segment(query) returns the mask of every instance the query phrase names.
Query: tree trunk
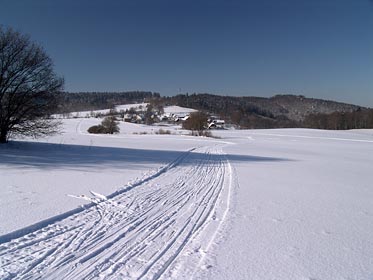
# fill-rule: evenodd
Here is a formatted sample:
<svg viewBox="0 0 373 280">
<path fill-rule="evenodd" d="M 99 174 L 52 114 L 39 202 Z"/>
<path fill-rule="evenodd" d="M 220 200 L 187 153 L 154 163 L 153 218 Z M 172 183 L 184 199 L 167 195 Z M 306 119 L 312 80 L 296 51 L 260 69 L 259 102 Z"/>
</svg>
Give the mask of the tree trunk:
<svg viewBox="0 0 373 280">
<path fill-rule="evenodd" d="M 7 131 L 5 130 L 1 130 L 0 135 L 0 144 L 5 143 L 7 143 Z"/>
</svg>

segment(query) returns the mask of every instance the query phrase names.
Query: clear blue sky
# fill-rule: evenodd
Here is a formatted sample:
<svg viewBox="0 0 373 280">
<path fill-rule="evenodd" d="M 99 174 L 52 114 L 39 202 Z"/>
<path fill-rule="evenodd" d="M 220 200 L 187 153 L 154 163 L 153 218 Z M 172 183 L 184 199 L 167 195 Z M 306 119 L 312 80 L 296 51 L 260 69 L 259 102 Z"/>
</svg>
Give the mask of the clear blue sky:
<svg viewBox="0 0 373 280">
<path fill-rule="evenodd" d="M 205 92 L 228 95 L 243 95 L 270 96 L 281 93 L 300 94 L 310 97 L 329 99 L 373 107 L 373 1 L 365 0 L 250 0 L 243 1 L 213 0 L 200 1 L 158 0 L 99 1 L 91 0 L 67 0 L 62 1 L 44 0 L 0 0 L 0 24 L 11 27 L 28 34 L 43 46 L 54 61 L 57 73 L 65 77 L 66 82 L 65 89 L 69 91 L 108 91 L 151 90 L 166 95 L 189 92 Z"/>
</svg>

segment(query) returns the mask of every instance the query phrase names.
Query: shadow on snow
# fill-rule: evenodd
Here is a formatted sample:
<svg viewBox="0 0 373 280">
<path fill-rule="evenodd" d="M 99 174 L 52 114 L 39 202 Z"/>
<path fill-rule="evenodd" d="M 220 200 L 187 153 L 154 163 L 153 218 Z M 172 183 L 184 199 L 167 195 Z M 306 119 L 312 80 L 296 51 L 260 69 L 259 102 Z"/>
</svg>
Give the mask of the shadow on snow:
<svg viewBox="0 0 373 280">
<path fill-rule="evenodd" d="M 3 164 L 19 168 L 62 169 L 72 169 L 76 170 L 83 167 L 97 167 L 99 163 L 100 168 L 120 168 L 129 169 L 138 167 L 141 164 L 166 164 L 177 160 L 182 155 L 186 153 L 182 151 L 170 151 L 133 149 L 75 145 L 39 143 L 37 142 L 12 142 L 6 145 L 0 145 L 0 166 Z M 31 225 L 0 236 L 0 245 L 35 231 L 92 207 L 96 203 L 89 203 L 81 207 L 76 208 L 64 213 L 54 216 Z M 239 155 L 226 155 L 227 159 L 233 162 L 274 162 L 289 161 L 289 159 Z M 109 199 L 128 191 L 161 174 L 167 171 L 167 165 L 151 176 L 124 188 L 118 190 L 106 197 Z M 178 165 L 194 165 L 200 160 L 206 159 L 206 154 L 193 152 L 185 159 L 177 162 Z M 221 161 L 221 155 L 217 155 L 211 154 L 208 159 L 213 163 Z"/>
<path fill-rule="evenodd" d="M 132 149 L 126 148 L 105 147 L 61 144 L 54 144 L 34 142 L 21 142 L 15 141 L 4 145 L 0 145 L 0 164 L 15 166 L 19 168 L 61 169 L 74 169 L 94 167 L 99 167 L 103 169 L 114 168 L 137 169 L 139 166 L 149 164 L 166 164 L 174 160 L 184 153 L 183 151 L 159 150 Z M 289 159 L 243 155 L 227 154 L 226 158 L 232 162 L 274 162 L 289 161 Z M 204 153 L 192 152 L 187 160 L 180 162 L 181 165 L 193 164 L 206 157 Z M 219 161 L 222 156 L 212 154 L 209 159 Z"/>
</svg>

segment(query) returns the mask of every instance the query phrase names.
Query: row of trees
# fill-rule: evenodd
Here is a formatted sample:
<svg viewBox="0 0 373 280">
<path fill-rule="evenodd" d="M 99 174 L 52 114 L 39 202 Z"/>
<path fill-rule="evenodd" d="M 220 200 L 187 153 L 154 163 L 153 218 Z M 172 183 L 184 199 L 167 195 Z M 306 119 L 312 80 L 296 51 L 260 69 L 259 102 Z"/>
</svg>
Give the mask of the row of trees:
<svg viewBox="0 0 373 280">
<path fill-rule="evenodd" d="M 220 96 L 208 94 L 184 94 L 171 97 L 162 97 L 164 104 L 169 104 L 182 106 L 210 112 L 219 116 L 223 119 L 242 128 L 288 128 L 305 127 L 310 128 L 335 129 L 373 128 L 372 121 L 371 110 L 353 105 L 336 102 L 291 95 L 279 95 L 269 98 Z"/>
<path fill-rule="evenodd" d="M 243 97 L 221 96 L 206 94 L 194 94 L 190 95 L 187 94 L 170 97 L 163 97 L 164 104 L 171 104 L 195 109 L 215 114 L 225 120 L 242 128 L 266 128 L 289 127 L 296 127 L 300 124 L 298 122 L 290 119 L 284 115 L 274 115 L 270 109 L 276 106 L 269 103 L 269 99 L 257 97 Z"/>
<path fill-rule="evenodd" d="M 336 112 L 329 114 L 312 114 L 307 116 L 303 122 L 303 126 L 309 128 L 325 129 L 336 130 L 359 129 L 368 128 L 373 128 L 373 109 L 366 109 L 362 110 L 358 110 L 353 112 Z"/>
<path fill-rule="evenodd" d="M 116 105 L 124 104 L 139 103 L 159 98 L 161 94 L 152 92 L 144 91 L 129 91 L 127 92 L 64 92 L 60 94 L 60 104 L 58 108 L 58 113 L 64 113 L 84 111 L 98 110 L 112 108 Z"/>
</svg>

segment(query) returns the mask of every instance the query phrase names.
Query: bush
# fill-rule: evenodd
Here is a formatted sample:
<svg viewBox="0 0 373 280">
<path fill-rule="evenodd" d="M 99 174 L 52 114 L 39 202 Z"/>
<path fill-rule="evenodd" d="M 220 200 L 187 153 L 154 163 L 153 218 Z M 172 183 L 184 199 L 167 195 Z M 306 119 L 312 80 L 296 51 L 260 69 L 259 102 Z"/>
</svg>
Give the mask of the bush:
<svg viewBox="0 0 373 280">
<path fill-rule="evenodd" d="M 193 136 L 198 136 L 209 137 L 216 138 L 216 137 L 212 135 L 211 131 L 203 130 L 205 131 L 192 131 L 191 134 Z"/>
<path fill-rule="evenodd" d="M 103 134 L 107 133 L 105 129 L 102 125 L 93 125 L 95 126 L 91 126 L 88 130 L 89 133 L 96 134 Z"/>
<path fill-rule="evenodd" d="M 169 130 L 160 129 L 154 133 L 158 134 L 162 134 L 160 135 L 167 134 L 171 134 L 171 131 Z"/>
<path fill-rule="evenodd" d="M 101 124 L 90 127 L 88 130 L 89 133 L 98 134 L 112 134 L 117 133 L 121 130 L 119 130 L 118 122 L 117 122 L 115 117 L 111 116 L 107 117 L 105 117 Z"/>
</svg>

